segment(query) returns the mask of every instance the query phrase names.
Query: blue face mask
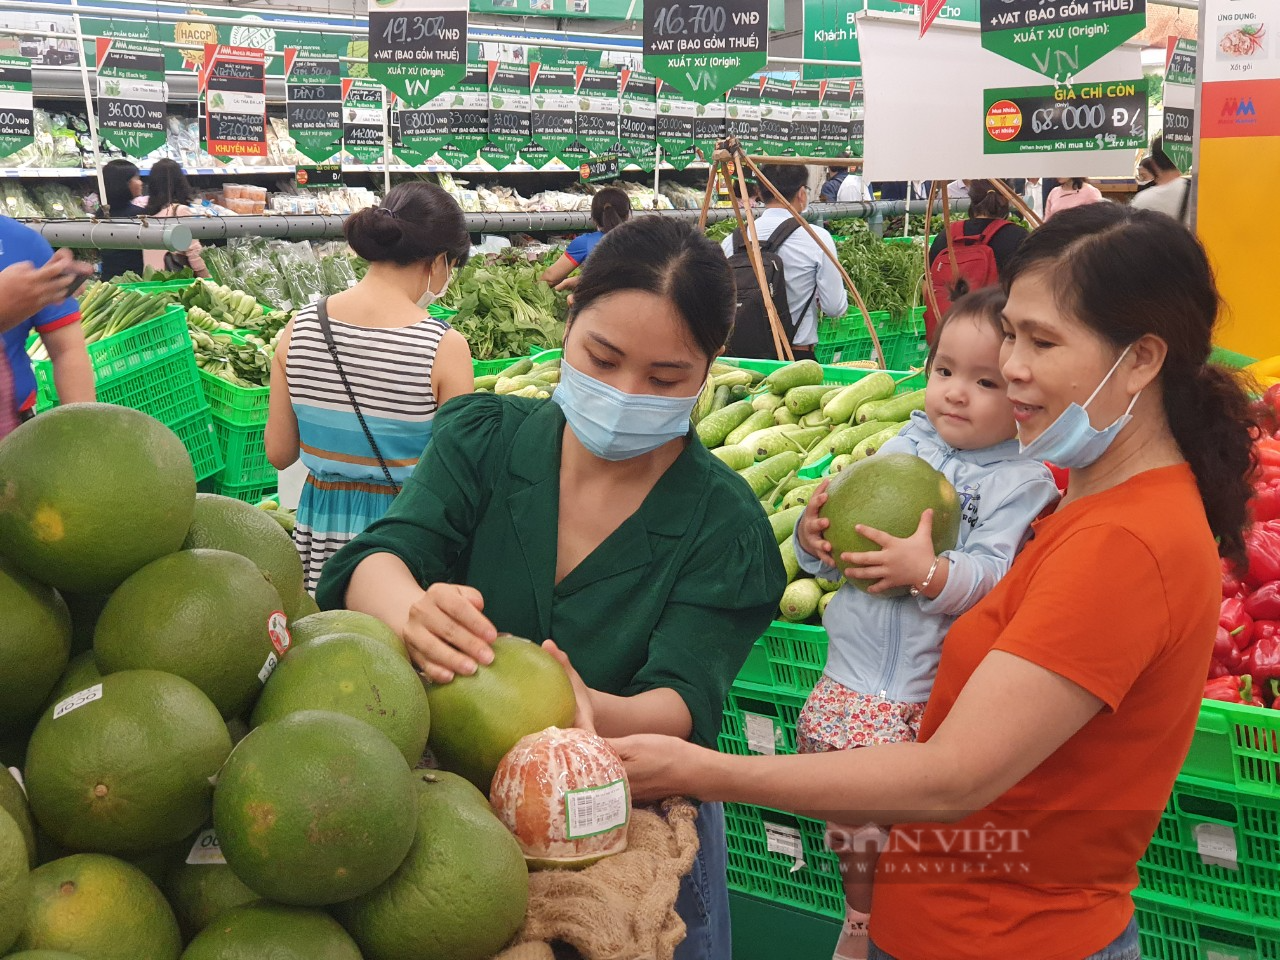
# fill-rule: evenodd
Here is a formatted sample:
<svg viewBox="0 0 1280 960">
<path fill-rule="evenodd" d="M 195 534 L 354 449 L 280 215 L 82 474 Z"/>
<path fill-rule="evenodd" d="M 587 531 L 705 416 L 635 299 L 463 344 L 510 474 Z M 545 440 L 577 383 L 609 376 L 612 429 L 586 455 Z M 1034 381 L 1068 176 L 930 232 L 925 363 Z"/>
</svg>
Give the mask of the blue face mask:
<svg viewBox="0 0 1280 960">
<path fill-rule="evenodd" d="M 1019 443 L 1021 453 L 1034 459 L 1048 462 L 1060 468 L 1082 468 L 1090 466 L 1100 458 L 1131 419 L 1131 412 L 1141 393 L 1135 394 L 1124 414 L 1103 430 L 1093 428 L 1086 409 L 1108 381 L 1129 351 L 1127 346 L 1102 381 L 1082 406 L 1073 402 L 1039 435 L 1027 444 Z"/>
<path fill-rule="evenodd" d="M 690 418 L 699 394 L 689 397 L 673 397 L 628 394 L 578 371 L 562 358 L 561 378 L 552 398 L 563 410 L 567 423 L 583 446 L 596 457 L 611 461 L 627 460 L 652 451 L 672 440 L 686 435 L 690 428 Z"/>
</svg>

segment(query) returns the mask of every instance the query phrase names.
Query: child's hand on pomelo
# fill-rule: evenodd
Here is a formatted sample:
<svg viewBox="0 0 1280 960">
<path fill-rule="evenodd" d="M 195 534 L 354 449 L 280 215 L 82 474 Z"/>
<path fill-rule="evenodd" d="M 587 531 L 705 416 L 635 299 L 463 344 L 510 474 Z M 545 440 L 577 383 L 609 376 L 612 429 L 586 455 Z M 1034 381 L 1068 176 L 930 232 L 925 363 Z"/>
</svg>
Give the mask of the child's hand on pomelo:
<svg viewBox="0 0 1280 960">
<path fill-rule="evenodd" d="M 800 544 L 803 549 L 829 567 L 836 567 L 836 562 L 832 554 L 831 544 L 825 539 L 825 531 L 830 525 L 830 521 L 820 515 L 820 510 L 827 500 L 827 492 L 831 479 L 824 479 L 809 498 L 797 529 L 797 536 Z"/>
<path fill-rule="evenodd" d="M 412 659 L 427 679 L 435 683 L 448 683 L 457 675 L 469 676 L 476 672 L 478 665 L 487 665 L 493 662 L 492 642 L 497 638 L 497 629 L 483 613 L 484 601 L 480 592 L 469 586 L 445 583 L 435 583 L 428 587 L 411 607 L 404 633 L 404 640 Z"/>
<path fill-rule="evenodd" d="M 564 669 L 571 682 L 576 700 L 576 708 L 573 727 L 595 734 L 594 711 L 592 701 L 592 692 L 572 665 L 569 658 L 552 639 L 547 639 L 541 646 L 550 653 Z"/>
<path fill-rule="evenodd" d="M 933 541 L 933 510 L 927 509 L 922 512 L 916 532 L 908 538 L 900 538 L 868 526 L 860 524 L 855 527 L 857 533 L 878 545 L 880 549 L 868 552 L 846 552 L 841 555 L 841 562 L 850 565 L 844 570 L 846 578 L 875 582 L 867 589 L 870 594 L 879 594 L 896 588 L 917 586 L 925 580 L 936 557 Z"/>
</svg>

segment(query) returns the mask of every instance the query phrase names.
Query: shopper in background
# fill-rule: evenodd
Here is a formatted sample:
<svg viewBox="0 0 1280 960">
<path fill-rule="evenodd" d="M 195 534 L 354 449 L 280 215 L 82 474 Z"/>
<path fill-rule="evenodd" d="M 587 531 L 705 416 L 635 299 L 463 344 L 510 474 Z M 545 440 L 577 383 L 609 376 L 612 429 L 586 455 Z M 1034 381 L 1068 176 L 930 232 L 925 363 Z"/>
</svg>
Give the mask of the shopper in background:
<svg viewBox="0 0 1280 960">
<path fill-rule="evenodd" d="M 540 279 L 558 290 L 569 290 L 575 288 L 579 277 L 569 275 L 582 266 L 592 251 L 609 231 L 627 221 L 631 214 L 630 199 L 624 190 L 614 187 L 604 187 L 593 196 L 591 206 L 591 218 L 597 229 L 593 232 L 580 234 L 571 241 L 563 255 L 542 273 Z"/>
<path fill-rule="evenodd" d="M 1254 426 L 1245 393 L 1230 372 L 1208 362 L 1220 302 L 1205 252 L 1190 231 L 1170 231 L 1165 216 L 1112 204 L 1095 204 L 1061 213 L 1029 237 L 1008 272 L 1002 361 L 1024 454 L 1071 468 L 1068 491 L 1054 513 L 1041 520 L 1005 578 L 949 630 L 917 742 L 808 756 L 727 756 L 671 738 L 646 736 L 617 739 L 635 801 L 682 794 L 797 811 L 846 823 L 895 822 L 876 874 L 869 955 L 876 960 L 1025 960 L 1029 958 L 1138 958 L 1140 951 L 1131 892 L 1138 882 L 1136 867 L 1155 829 L 1193 735 L 1221 603 L 1219 553 L 1242 563 Z M 853 575 L 877 576 L 876 555 L 845 555 L 866 564 Z M 820 537 L 825 523 L 810 514 L 801 521 Z"/>
<path fill-rule="evenodd" d="M 1050 192 L 1045 201 L 1044 217 L 1046 221 L 1056 214 L 1068 209 L 1101 202 L 1105 199 L 1099 190 L 1084 178 L 1057 178 L 1057 185 Z"/>
<path fill-rule="evenodd" d="M 462 335 L 424 310 L 445 292 L 454 269 L 467 261 L 471 246 L 462 211 L 454 199 L 436 184 L 413 182 L 393 187 L 379 206 L 358 211 L 345 221 L 344 232 L 352 249 L 371 264 L 364 278 L 353 288 L 306 305 L 285 329 L 273 359 L 266 450 L 269 461 L 282 470 L 301 458 L 308 471 L 299 506 L 294 537 L 304 565 L 307 590 L 314 590 L 324 564 L 336 551 L 384 514 L 430 442 L 437 408 L 451 398 L 472 392 L 474 384 L 469 346 Z"/>
<path fill-rule="evenodd" d="M 776 193 L 761 185 L 761 191 L 768 197 L 764 209 L 756 214 L 755 229 L 762 247 L 777 248 L 775 253 L 782 266 L 789 317 L 780 317 L 781 322 L 795 331 L 790 342 L 797 358 L 811 357 L 817 338 L 817 309 L 830 316 L 842 316 L 848 308 L 848 297 L 841 273 L 822 248 L 835 254 L 835 245 L 828 231 L 817 225 L 812 228 L 818 239 L 817 243 L 789 212 L 783 198 L 802 214 L 809 206 L 808 167 L 797 165 L 765 165 L 760 169 Z M 756 317 L 750 325 L 740 316 L 728 349 L 732 356 L 776 356 L 772 350 L 763 351 L 755 347 L 774 342 L 766 320 Z M 725 256 L 731 258 L 742 243 L 740 231 L 736 231 L 721 242 Z M 861 184 L 861 178 L 851 173 L 842 186 L 842 192 L 852 183 Z M 779 245 L 769 243 L 775 231 L 787 231 Z M 744 349 L 736 349 L 741 344 L 754 345 Z"/>
<path fill-rule="evenodd" d="M 170 159 L 160 159 L 151 167 L 147 180 L 148 195 L 144 212 L 146 216 L 161 218 L 191 216 L 195 213 L 189 205 L 193 198 L 193 191 L 180 165 Z M 161 250 L 145 250 L 142 257 L 146 267 L 171 272 L 190 267 L 197 277 L 209 277 L 209 272 L 201 256 L 202 247 L 198 240 L 193 239 L 186 251 L 179 253 Z"/>
<path fill-rule="evenodd" d="M 39 335 L 52 364 L 54 383 L 60 403 L 89 402 L 96 400 L 95 378 L 80 324 L 79 305 L 71 294 L 93 270 L 89 264 L 75 260 L 68 250 L 55 251 L 39 233 L 11 218 L 0 216 L 0 335 L 4 349 L 0 354 L 0 438 L 33 414 L 38 386 L 25 343 L 33 330 Z"/>
<path fill-rule="evenodd" d="M 734 316 L 733 276 L 720 250 L 690 224 L 663 217 L 640 217 L 608 233 L 587 261 L 566 328 L 561 380 L 551 402 L 483 393 L 459 399 L 442 408 L 432 444 L 389 513 L 337 555 L 326 568 L 316 595 L 322 608 L 346 607 L 373 614 L 397 629 L 427 679 L 442 684 L 492 661 L 491 644 L 500 630 L 539 641 L 549 636 L 569 667 L 583 723 L 605 736 L 658 731 L 714 748 L 728 688 L 777 608 L 786 580 L 773 531 L 750 490 L 703 447 L 688 420 L 712 362 L 723 350 Z M 701 850 L 691 872 L 682 879 L 676 907 L 688 928 L 676 960 L 727 960 L 731 957 L 723 809 L 708 802 L 696 818 Z"/>
<path fill-rule="evenodd" d="M 841 166 L 839 167 L 828 167 L 826 172 L 827 178 L 820 189 L 820 201 L 825 202 L 837 202 L 841 186 L 850 173 L 849 168 Z"/>
<path fill-rule="evenodd" d="M 1163 136 L 1157 136 L 1152 143 L 1150 155 L 1144 160 L 1153 176 L 1153 185 L 1137 194 L 1130 203 L 1134 208 L 1159 211 L 1185 224 L 1188 224 L 1191 190 L 1191 180 L 1183 176 L 1174 163 L 1163 150 Z"/>
<path fill-rule="evenodd" d="M 1057 487 L 1044 463 L 1019 454 L 1013 409 L 1000 368 L 1004 291 L 990 287 L 959 298 L 942 321 L 928 359 L 925 409 L 877 452 L 915 454 L 944 475 L 963 498 L 963 515 L 956 547 L 935 558 L 928 519 L 922 518 L 917 535 L 901 539 L 882 534 L 872 538 L 884 548 L 869 561 L 879 567 L 878 582 L 865 591 L 845 583 L 830 602 L 822 621 L 830 638 L 824 674 L 810 694 L 797 723 L 797 745 L 800 753 L 817 753 L 916 740 L 947 631 L 953 621 L 987 595 L 1007 572 L 1033 521 L 1058 497 Z M 887 836 L 884 824 L 861 827 L 829 824 L 828 842 L 840 859 L 848 915 L 833 960 L 864 960 L 868 955 L 867 929 L 877 855 Z M 799 524 L 794 549 L 801 568 L 816 576 L 838 582 L 844 574 L 824 560 L 831 549 L 812 523 Z M 883 590 L 922 584 L 915 595 L 885 597 Z M 827 501 L 825 481 L 810 500 L 811 513 Z"/>
<path fill-rule="evenodd" d="M 139 203 L 142 193 L 142 181 L 138 167 L 128 159 L 114 159 L 105 164 L 102 171 L 105 190 L 104 207 L 99 210 L 99 217 L 111 219 L 133 219 L 141 213 L 144 205 Z M 101 267 L 101 280 L 106 281 L 129 272 L 141 275 L 144 267 L 142 250 L 128 249 L 102 249 L 100 253 Z"/>
<path fill-rule="evenodd" d="M 862 174 L 850 169 L 847 176 L 841 184 L 836 198 L 838 202 L 867 202 L 874 199 L 863 178 Z"/>
</svg>

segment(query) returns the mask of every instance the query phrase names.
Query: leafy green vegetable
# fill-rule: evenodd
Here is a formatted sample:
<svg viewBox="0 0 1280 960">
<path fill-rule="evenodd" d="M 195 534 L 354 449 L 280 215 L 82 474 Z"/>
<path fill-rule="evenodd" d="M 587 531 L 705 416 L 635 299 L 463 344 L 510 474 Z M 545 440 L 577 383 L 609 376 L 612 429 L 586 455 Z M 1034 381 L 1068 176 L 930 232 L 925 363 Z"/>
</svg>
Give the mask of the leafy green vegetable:
<svg viewBox="0 0 1280 960">
<path fill-rule="evenodd" d="M 441 305 L 459 311 L 449 322 L 467 339 L 474 359 L 516 358 L 528 355 L 535 350 L 556 347 L 562 342 L 568 297 L 555 291 L 538 279 L 542 269 L 541 265 L 507 256 L 489 264 L 475 258 L 456 274 Z"/>
</svg>

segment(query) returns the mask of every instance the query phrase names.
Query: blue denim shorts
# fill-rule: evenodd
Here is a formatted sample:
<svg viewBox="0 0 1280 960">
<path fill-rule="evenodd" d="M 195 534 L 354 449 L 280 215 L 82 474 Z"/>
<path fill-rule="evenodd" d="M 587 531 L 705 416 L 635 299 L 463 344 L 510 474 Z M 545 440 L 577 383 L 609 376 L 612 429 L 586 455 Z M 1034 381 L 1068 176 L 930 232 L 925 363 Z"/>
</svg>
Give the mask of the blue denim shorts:
<svg viewBox="0 0 1280 960">
<path fill-rule="evenodd" d="M 1132 917 L 1125 929 L 1112 943 L 1082 960 L 1141 960 L 1139 933 L 1136 917 Z M 868 960 L 896 960 L 892 956 L 877 947 L 873 942 L 869 942 Z"/>
</svg>

